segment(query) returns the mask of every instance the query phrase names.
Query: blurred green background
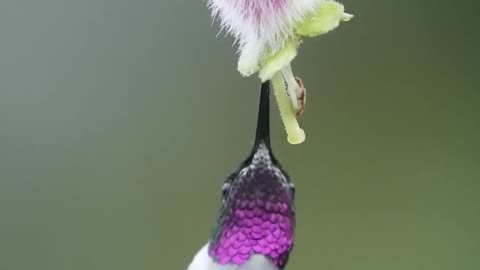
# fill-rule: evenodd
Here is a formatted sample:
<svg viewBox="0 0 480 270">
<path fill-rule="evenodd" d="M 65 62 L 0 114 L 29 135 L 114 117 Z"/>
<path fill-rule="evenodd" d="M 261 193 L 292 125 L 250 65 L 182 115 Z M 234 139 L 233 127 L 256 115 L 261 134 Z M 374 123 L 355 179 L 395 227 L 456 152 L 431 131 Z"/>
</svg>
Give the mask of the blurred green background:
<svg viewBox="0 0 480 270">
<path fill-rule="evenodd" d="M 260 82 L 255 78 L 242 78 L 237 72 L 232 38 L 215 37 L 219 29 L 217 23 L 212 27 L 205 1 L 114 0 L 1 0 L 0 5 L 0 270 L 58 270 L 185 269 L 192 257 L 208 238 L 220 203 L 220 191 L 223 180 L 248 154 L 253 138 Z M 477 2 L 344 0 L 347 11 L 357 16 L 351 22 L 342 24 L 335 32 L 304 43 L 294 64 L 295 73 L 302 77 L 309 91 L 307 111 L 300 123 L 307 133 L 307 142 L 298 146 L 288 145 L 276 108 L 272 107 L 273 146 L 277 157 L 292 176 L 297 188 L 297 239 L 288 269 L 358 270 L 475 269 L 480 268 L 480 127 L 479 40 Z"/>
</svg>

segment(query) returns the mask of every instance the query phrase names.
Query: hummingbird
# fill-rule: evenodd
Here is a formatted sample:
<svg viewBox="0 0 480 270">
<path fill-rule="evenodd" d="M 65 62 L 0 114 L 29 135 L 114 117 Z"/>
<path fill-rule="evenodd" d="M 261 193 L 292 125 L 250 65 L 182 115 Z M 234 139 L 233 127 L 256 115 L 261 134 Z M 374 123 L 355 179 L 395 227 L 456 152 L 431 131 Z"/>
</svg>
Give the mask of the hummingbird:
<svg viewBox="0 0 480 270">
<path fill-rule="evenodd" d="M 224 182 L 222 189 L 222 202 L 216 225 L 208 242 L 197 253 L 186 270 L 284 270 L 294 243 L 295 213 L 294 206 L 295 188 L 289 176 L 274 156 L 270 145 L 269 104 L 271 82 L 267 81 L 262 83 L 256 132 L 254 144 L 250 154 L 240 165 Z"/>
</svg>

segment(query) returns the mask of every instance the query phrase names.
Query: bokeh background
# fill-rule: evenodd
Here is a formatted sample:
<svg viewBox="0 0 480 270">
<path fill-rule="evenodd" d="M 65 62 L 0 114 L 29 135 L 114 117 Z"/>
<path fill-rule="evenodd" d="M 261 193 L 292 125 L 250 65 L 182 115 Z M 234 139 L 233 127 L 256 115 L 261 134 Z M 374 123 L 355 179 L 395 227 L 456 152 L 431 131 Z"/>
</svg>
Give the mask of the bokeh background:
<svg viewBox="0 0 480 270">
<path fill-rule="evenodd" d="M 232 38 L 216 37 L 219 27 L 212 24 L 204 1 L 114 0 L 1 0 L 0 5 L 0 270 L 77 270 L 185 269 L 192 257 L 208 238 L 220 204 L 220 191 L 223 180 L 247 155 L 252 144 L 260 85 L 256 78 L 241 78 L 237 70 Z M 347 10 L 357 16 L 332 33 L 304 43 L 293 67 L 309 89 L 307 111 L 300 123 L 307 132 L 307 142 L 298 146 L 288 145 L 276 108 L 272 107 L 273 146 L 277 157 L 292 176 L 297 188 L 297 239 L 288 269 L 358 270 L 475 269 L 480 268 L 480 111 L 478 3 L 463 1 L 415 1 L 343 0 Z"/>
</svg>

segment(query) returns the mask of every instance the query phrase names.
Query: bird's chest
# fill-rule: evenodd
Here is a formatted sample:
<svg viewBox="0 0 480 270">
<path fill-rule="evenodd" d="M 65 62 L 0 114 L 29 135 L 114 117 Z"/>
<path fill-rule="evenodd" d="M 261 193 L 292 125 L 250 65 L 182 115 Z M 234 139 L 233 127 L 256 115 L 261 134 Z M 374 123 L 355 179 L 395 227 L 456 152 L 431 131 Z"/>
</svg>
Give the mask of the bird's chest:
<svg viewBox="0 0 480 270">
<path fill-rule="evenodd" d="M 214 268 L 208 270 L 279 270 L 271 261 L 264 256 L 262 255 L 252 255 L 246 262 L 241 265 L 229 264 L 225 265 L 215 264 Z"/>
<path fill-rule="evenodd" d="M 241 264 L 231 263 L 222 264 L 210 256 L 209 257 L 208 251 L 209 243 L 207 243 L 194 257 L 187 270 L 280 270 L 280 268 L 276 267 L 270 259 L 263 255 L 258 254 L 254 254 Z"/>
</svg>

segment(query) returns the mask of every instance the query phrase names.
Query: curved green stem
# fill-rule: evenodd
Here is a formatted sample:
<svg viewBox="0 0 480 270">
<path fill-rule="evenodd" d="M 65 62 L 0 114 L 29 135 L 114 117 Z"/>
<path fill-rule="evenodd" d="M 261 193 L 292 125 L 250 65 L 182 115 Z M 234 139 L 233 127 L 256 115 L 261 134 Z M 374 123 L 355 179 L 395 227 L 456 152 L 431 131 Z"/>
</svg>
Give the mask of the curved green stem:
<svg viewBox="0 0 480 270">
<path fill-rule="evenodd" d="M 305 141 L 305 132 L 300 128 L 298 123 L 294 112 L 292 107 L 292 103 L 288 95 L 284 80 L 281 72 L 277 71 L 272 78 L 272 82 L 274 93 L 280 112 L 281 117 L 287 134 L 287 139 L 289 143 L 294 144 L 299 144 Z"/>
</svg>

